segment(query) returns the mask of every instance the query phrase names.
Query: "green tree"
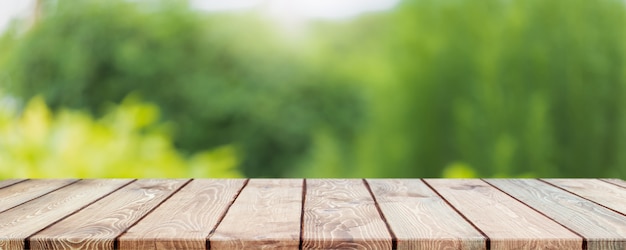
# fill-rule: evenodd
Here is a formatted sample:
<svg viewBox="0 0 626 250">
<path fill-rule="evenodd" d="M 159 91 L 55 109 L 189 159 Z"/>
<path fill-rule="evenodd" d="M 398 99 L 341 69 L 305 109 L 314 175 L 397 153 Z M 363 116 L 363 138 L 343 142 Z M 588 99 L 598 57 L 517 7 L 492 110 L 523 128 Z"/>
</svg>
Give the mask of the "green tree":
<svg viewBox="0 0 626 250">
<path fill-rule="evenodd" d="M 360 138 L 358 172 L 373 176 L 391 176 L 438 177 L 447 169 L 473 168 L 479 176 L 518 176 L 522 175 L 579 177 L 588 176 L 626 176 L 625 145 L 626 123 L 626 30 L 626 4 L 622 1 L 605 0 L 599 1 L 569 0 L 543 1 L 539 0 L 509 1 L 503 0 L 467 1 L 406 0 L 396 10 L 387 14 L 364 17 L 335 31 L 321 30 L 340 34 L 327 46 L 329 51 L 343 44 L 346 50 L 336 50 L 336 58 L 347 57 L 360 58 L 352 72 L 370 86 L 371 119 L 367 130 Z M 376 73 L 357 75 L 376 67 Z"/>
<path fill-rule="evenodd" d="M 269 24 L 252 13 L 204 15 L 189 9 L 182 1 L 59 1 L 44 11 L 39 23 L 22 37 L 5 65 L 11 79 L 8 83 L 9 91 L 25 100 L 41 93 L 54 110 L 63 107 L 86 110 L 101 115 L 110 103 L 118 103 L 131 92 L 159 106 L 163 113 L 163 120 L 171 122 L 176 146 L 189 153 L 204 149 L 233 144 L 241 161 L 242 172 L 248 176 L 282 176 L 310 150 L 314 131 L 321 127 L 332 128 L 333 133 L 349 138 L 358 113 L 358 94 L 338 77 L 327 75 L 303 61 L 296 52 L 285 47 Z"/>
</svg>

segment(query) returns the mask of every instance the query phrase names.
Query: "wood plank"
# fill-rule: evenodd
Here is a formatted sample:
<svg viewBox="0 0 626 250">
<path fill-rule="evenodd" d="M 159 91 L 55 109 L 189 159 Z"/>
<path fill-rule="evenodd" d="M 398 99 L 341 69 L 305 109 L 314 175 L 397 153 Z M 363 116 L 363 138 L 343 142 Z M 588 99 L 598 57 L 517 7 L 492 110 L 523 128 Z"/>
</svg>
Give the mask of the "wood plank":
<svg viewBox="0 0 626 250">
<path fill-rule="evenodd" d="M 209 239 L 211 249 L 257 249 L 261 248 L 282 249 L 298 249 L 299 245 L 302 198 L 302 179 L 251 179 L 239 195 L 228 211 L 223 220 Z"/>
<path fill-rule="evenodd" d="M 115 238 L 144 216 L 188 181 L 180 179 L 140 179 L 120 189 L 74 214 L 41 231 L 30 238 L 30 248 L 36 249 L 114 249 Z"/>
<path fill-rule="evenodd" d="M 597 179 L 543 179 L 543 180 L 566 190 L 575 194 L 621 213 L 626 215 L 626 189 Z"/>
<path fill-rule="evenodd" d="M 435 189 L 439 194 L 482 231 L 490 240 L 491 249 L 581 249 L 583 242 L 582 238 L 548 218 L 538 213 L 531 208 L 521 203 L 479 179 L 426 179 L 425 182 Z"/>
<path fill-rule="evenodd" d="M 419 179 L 367 179 L 367 180 L 379 206 L 396 237 L 398 249 L 486 249 L 486 238 L 452 208 L 440 197 Z"/>
<path fill-rule="evenodd" d="M 85 206 L 123 186 L 132 180 L 112 179 L 89 179 L 79 181 L 59 189 L 48 194 L 30 201 L 8 210 L 0 214 L 0 249 L 24 249 L 24 240 L 29 236 L 39 231 L 61 219 L 79 210 Z"/>
<path fill-rule="evenodd" d="M 6 179 L 1 181 L 0 182 L 0 188 L 3 188 L 26 180 L 24 179 Z"/>
<path fill-rule="evenodd" d="M 208 235 L 212 232 L 245 183 L 246 179 L 195 179 L 176 193 L 119 238 L 119 249 L 205 249 Z"/>
<path fill-rule="evenodd" d="M 606 182 L 608 182 L 621 187 L 626 188 L 626 181 L 619 179 L 600 179 Z"/>
<path fill-rule="evenodd" d="M 493 180 L 486 180 L 490 183 L 525 203 L 586 238 L 588 249 L 626 249 L 626 217 L 587 200 L 550 185 L 534 179 L 495 179 Z"/>
<path fill-rule="evenodd" d="M 306 192 L 303 223 L 303 248 L 324 249 L 352 248 L 363 249 L 392 249 L 392 243 L 391 236 L 377 209 L 372 197 L 361 179 L 306 179 Z"/>
<path fill-rule="evenodd" d="M 0 189 L 0 212 L 2 212 L 28 201 L 46 194 L 57 189 L 77 181 L 76 179 L 33 179 L 22 182 Z"/>
</svg>

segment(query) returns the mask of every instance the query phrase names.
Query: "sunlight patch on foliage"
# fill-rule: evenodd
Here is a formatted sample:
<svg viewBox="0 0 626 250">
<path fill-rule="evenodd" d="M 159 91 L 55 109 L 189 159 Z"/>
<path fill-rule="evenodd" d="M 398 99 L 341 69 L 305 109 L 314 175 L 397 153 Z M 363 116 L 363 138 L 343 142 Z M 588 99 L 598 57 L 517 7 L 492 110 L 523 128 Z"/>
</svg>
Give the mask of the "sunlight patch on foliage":
<svg viewBox="0 0 626 250">
<path fill-rule="evenodd" d="M 184 157 L 174 148 L 163 124 L 158 124 L 159 109 L 154 105 L 140 102 L 138 98 L 128 97 L 122 104 L 115 106 L 101 119 L 95 119 L 82 111 L 63 110 L 56 114 L 51 112 L 41 97 L 34 97 L 27 105 L 21 115 L 16 115 L 14 110 L 0 108 L 0 147 L 0 178 L 10 177 L 14 178 L 25 177 L 31 178 L 58 177 L 100 178 L 105 177 L 135 178 L 144 177 L 242 177 L 236 167 L 238 163 L 232 146 L 226 146 L 209 151 L 201 151 L 188 158 Z"/>
<path fill-rule="evenodd" d="M 447 178 L 476 178 L 477 176 L 475 171 L 468 165 L 464 163 L 460 162 L 455 162 L 451 164 L 450 164 L 444 168 L 442 175 L 442 177 Z"/>
</svg>

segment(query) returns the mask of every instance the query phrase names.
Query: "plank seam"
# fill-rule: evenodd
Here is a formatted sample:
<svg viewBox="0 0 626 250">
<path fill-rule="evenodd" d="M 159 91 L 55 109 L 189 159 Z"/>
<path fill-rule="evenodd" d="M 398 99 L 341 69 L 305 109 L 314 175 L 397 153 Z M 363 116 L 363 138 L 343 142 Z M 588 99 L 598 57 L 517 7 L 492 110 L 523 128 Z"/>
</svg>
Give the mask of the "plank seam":
<svg viewBox="0 0 626 250">
<path fill-rule="evenodd" d="M 193 179 L 193 178 L 188 180 L 182 185 L 180 187 L 176 189 L 169 195 L 167 197 L 157 204 L 152 208 L 145 214 L 140 218 L 130 225 L 123 231 L 116 236 L 114 238 L 114 248 L 112 249 L 119 249 L 119 238 L 123 236 L 127 231 L 138 223 L 159 207 L 161 205 L 168 200 L 175 194 L 190 183 Z"/>
<path fill-rule="evenodd" d="M 87 207 L 106 197 L 124 187 L 136 181 L 138 179 L 133 179 L 133 180 L 119 187 L 87 204 L 64 216 L 48 225 L 40 230 L 37 231 L 27 237 L 25 237 L 24 242 L 24 249 L 30 249 L 30 238 L 35 235 L 43 231 L 61 221 L 73 215 Z M 73 183 L 72 184 L 79 182 L 77 181 Z"/>
<path fill-rule="evenodd" d="M 55 189 L 54 189 L 28 200 L 14 206 L 1 211 L 0 212 L 1 213 L 12 209 L 21 205 L 29 202 L 44 196 L 60 189 L 68 186 L 80 181 L 80 179 L 76 179 L 76 180 L 67 184 L 61 186 Z"/>
<path fill-rule="evenodd" d="M 0 189 L 6 188 L 20 183 L 21 183 L 25 181 L 29 180 L 31 179 L 23 179 L 19 181 L 2 187 L 0 187 Z"/>
<path fill-rule="evenodd" d="M 305 177 L 302 181 L 302 189 L 301 204 L 301 208 L 300 227 L 299 244 L 299 248 L 300 250 L 303 248 L 303 244 L 304 224 L 304 218 L 306 191 L 306 179 Z"/>
<path fill-rule="evenodd" d="M 619 185 L 619 184 L 608 181 L 604 179 L 598 179 L 598 180 L 614 185 L 621 188 L 625 188 L 626 190 L 626 186 Z"/>
<path fill-rule="evenodd" d="M 422 178 L 419 179 L 439 197 L 450 207 L 480 233 L 481 233 L 485 240 L 485 247 L 487 250 L 491 249 L 491 244 L 490 239 L 485 232 L 484 232 L 468 218 L 462 213 L 446 199 L 434 188 L 427 182 Z"/>
<path fill-rule="evenodd" d="M 543 182 L 549 185 L 553 186 L 566 192 L 576 196 L 584 200 L 586 200 L 593 203 L 598 205 L 602 207 L 617 213 L 623 216 L 626 216 L 626 214 L 623 213 L 619 211 L 617 211 L 611 208 L 599 203 L 592 200 L 586 198 L 568 190 L 559 186 L 546 181 L 542 179 L 539 179 L 539 181 Z"/>
<path fill-rule="evenodd" d="M 501 189 L 482 178 L 480 180 L 495 188 L 497 190 L 503 193 L 530 208 L 536 212 L 556 223 L 582 238 L 582 249 L 585 250 L 587 249 L 587 238 L 570 228 L 566 226 L 547 215 L 535 208 L 517 198 Z"/>
<path fill-rule="evenodd" d="M 377 200 L 368 182 L 364 179 L 362 179 L 363 182 L 365 186 L 372 198 L 374 202 L 374 204 L 378 212 L 386 226 L 391 237 L 392 241 L 392 249 L 397 249 L 397 238 L 395 234 L 381 209 Z"/>
<path fill-rule="evenodd" d="M 223 212 L 214 227 L 206 238 L 206 250 L 210 249 L 210 237 L 212 236 L 223 220 L 228 212 L 239 196 L 248 184 L 250 179 L 246 179 L 240 189 L 229 203 L 227 207 Z"/>
</svg>

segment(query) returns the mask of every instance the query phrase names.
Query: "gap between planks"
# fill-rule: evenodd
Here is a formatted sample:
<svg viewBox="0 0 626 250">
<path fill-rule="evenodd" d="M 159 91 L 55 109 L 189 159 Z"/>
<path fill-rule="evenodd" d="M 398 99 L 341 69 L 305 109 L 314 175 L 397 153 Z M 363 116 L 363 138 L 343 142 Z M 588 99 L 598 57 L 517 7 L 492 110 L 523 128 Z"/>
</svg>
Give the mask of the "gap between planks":
<svg viewBox="0 0 626 250">
<path fill-rule="evenodd" d="M 580 235 L 586 239 L 587 246 L 591 249 L 626 249 L 626 217 L 612 210 L 576 195 L 559 188 L 535 179 L 491 179 L 487 181 L 513 197 L 544 214 L 551 219 Z M 581 185 L 585 183 L 594 183 L 596 180 L 588 179 L 583 179 L 579 181 Z M 583 189 L 574 192 L 578 194 L 587 193 L 591 191 Z M 604 191 L 600 189 L 594 188 L 595 192 L 603 193 Z"/>
<path fill-rule="evenodd" d="M 367 179 L 360 179 L 367 191 L 380 217 L 384 223 L 392 241 L 392 248 L 396 249 L 398 244 L 396 236 L 388 220 L 380 207 L 381 205 L 373 191 Z M 484 183 L 505 194 L 520 203 L 565 228 L 583 239 L 583 250 L 588 240 L 577 232 L 536 208 L 519 199 L 513 195 L 492 184 L 488 179 L 479 179 Z M 307 204 L 307 180 L 306 178 L 302 180 L 300 219 L 299 243 L 298 248 L 302 250 L 303 246 L 305 229 L 305 208 Z M 194 180 L 190 179 L 170 194 L 163 200 L 146 212 L 146 214 L 130 225 L 115 238 L 114 243 L 115 248 L 119 247 L 119 238 L 123 236 L 128 230 L 140 222 Z M 442 195 L 433 187 L 423 179 L 412 179 L 423 183 L 466 221 L 470 224 L 484 236 L 486 241 L 486 248 L 490 250 L 490 238 L 464 214 L 454 206 Z M 220 217 L 217 223 L 206 238 L 206 248 L 210 250 L 210 238 L 222 222 L 241 193 L 245 190 L 250 179 L 246 179 L 245 182 L 234 198 L 223 212 Z M 561 186 L 555 184 L 541 179 L 536 179 L 539 181 L 553 187 L 612 211 L 620 214 L 624 217 L 624 214 L 600 203 L 582 196 Z M 137 180 L 133 180 L 70 213 L 38 231 L 39 232 L 76 213 L 130 184 Z M 6 211 L 44 196 L 79 182 L 81 180 L 76 180 L 29 199 L 26 199 L 21 203 L 4 210 L 2 212 Z M 29 180 L 19 180 L 7 185 L 0 186 L 0 190 L 31 181 Z M 624 181 L 618 180 L 611 182 L 601 179 L 594 179 L 613 185 L 620 188 L 626 188 L 617 184 Z M 25 239 L 28 245 L 30 236 Z"/>
<path fill-rule="evenodd" d="M 11 186 L 21 182 L 27 181 L 29 179 L 7 179 L 0 181 L 0 189 L 3 188 Z"/>
<path fill-rule="evenodd" d="M 207 239 L 214 231 L 217 224 L 223 220 L 225 212 L 232 204 L 241 191 L 248 179 L 228 179 L 224 180 L 214 179 L 194 179 L 175 193 L 125 232 L 125 234 L 118 237 L 119 247 L 123 249 L 152 249 L 156 248 L 171 249 L 205 249 L 209 247 Z"/>
<path fill-rule="evenodd" d="M 490 239 L 484 231 L 479 228 L 476 224 L 467 218 L 464 214 L 459 211 L 457 207 L 454 206 L 443 196 L 434 188 L 427 182 L 422 178 L 421 181 L 423 183 L 431 190 L 440 198 L 451 208 L 467 222 L 483 236 L 485 240 L 485 249 L 491 249 L 491 241 Z"/>
<path fill-rule="evenodd" d="M 382 211 L 380 207 L 380 205 L 369 184 L 366 180 L 367 179 L 362 179 L 363 182 L 374 202 L 374 204 L 378 212 L 386 226 L 389 233 L 391 237 L 392 243 L 392 249 L 397 249 L 398 243 L 397 237 L 391 227 L 389 222 Z"/>
<path fill-rule="evenodd" d="M 206 238 L 206 250 L 211 249 L 210 244 L 209 238 L 213 235 L 218 226 L 221 224 L 225 217 L 228 212 L 241 193 L 247 186 L 250 180 L 249 177 L 247 180 L 246 178 L 241 188 L 235 195 L 233 199 L 229 203 L 227 207 L 220 216 L 216 224 L 212 229 L 209 234 Z"/>
<path fill-rule="evenodd" d="M 582 238 L 582 244 L 581 248 L 585 250 L 587 250 L 587 238 L 582 235 L 571 228 L 570 228 L 544 213 L 526 203 L 514 196 L 506 192 L 505 191 L 482 178 L 481 179 L 481 180 L 496 189 L 522 204 L 528 207 L 538 213 L 544 216 L 552 221 L 557 224 L 568 230 L 581 238 Z"/>
<path fill-rule="evenodd" d="M 303 242 L 304 222 L 304 215 L 306 199 L 307 186 L 306 183 L 306 178 L 302 178 L 302 189 L 301 198 L 300 225 L 299 240 L 299 244 L 298 249 L 302 249 L 303 247 Z"/>
<path fill-rule="evenodd" d="M 127 186 L 136 181 L 138 180 L 136 179 L 130 179 L 127 183 L 123 184 L 120 186 L 107 193 L 96 199 L 84 205 L 72 212 L 71 212 L 55 221 L 39 230 L 37 230 L 24 239 L 24 249 L 31 249 L 30 244 L 30 238 L 40 232 L 45 230 L 60 221 L 71 216 L 89 206 L 97 202 L 111 194 Z M 86 179 L 84 179 L 79 180 L 82 181 Z"/>
<path fill-rule="evenodd" d="M 76 179 L 52 179 L 48 180 L 42 179 L 34 179 L 13 183 L 0 189 L 0 212 L 3 212 L 23 204 L 44 196 L 57 190 L 77 182 L 80 180 Z M 24 194 L 20 195 L 22 193 L 26 193 Z"/>
<path fill-rule="evenodd" d="M 30 237 L 30 246 L 34 249 L 40 248 L 45 249 L 61 247 L 104 249 L 114 248 L 116 238 L 138 220 L 142 218 L 162 201 L 166 199 L 188 181 L 184 179 L 140 179 L 118 190 L 114 194 L 106 196 L 95 203 L 54 224 L 46 229 Z"/>
<path fill-rule="evenodd" d="M 606 197 L 599 197 L 592 195 L 586 190 L 573 190 L 577 187 L 569 187 L 566 179 L 538 179 L 541 181 L 549 185 L 553 186 L 571 194 L 605 208 L 613 211 L 622 215 L 622 216 L 626 216 L 626 194 L 618 193 L 614 192 L 614 190 L 610 190 L 610 188 L 615 186 L 610 183 L 602 182 L 601 180 L 593 179 L 594 181 L 598 181 L 600 185 L 607 184 L 603 189 L 605 192 L 598 194 L 603 196 L 607 194 L 616 195 L 610 198 Z M 617 186 L 616 189 L 622 188 Z M 579 182 L 581 180 L 576 180 Z"/>
<path fill-rule="evenodd" d="M 115 249 L 119 249 L 120 244 L 119 239 L 125 234 L 126 234 L 129 229 L 132 228 L 148 216 L 165 202 L 169 200 L 173 195 L 177 193 L 185 187 L 195 179 L 189 179 L 183 184 L 182 185 L 172 192 L 156 205 L 150 209 L 149 210 L 146 214 L 131 224 L 124 230 L 116 236 L 113 242 L 114 248 Z M 129 182 L 127 185 L 130 184 Z"/>
</svg>

